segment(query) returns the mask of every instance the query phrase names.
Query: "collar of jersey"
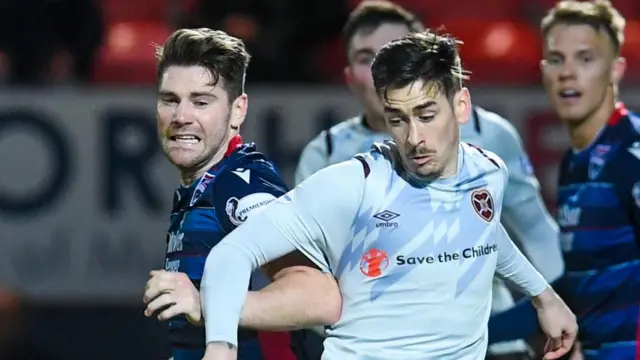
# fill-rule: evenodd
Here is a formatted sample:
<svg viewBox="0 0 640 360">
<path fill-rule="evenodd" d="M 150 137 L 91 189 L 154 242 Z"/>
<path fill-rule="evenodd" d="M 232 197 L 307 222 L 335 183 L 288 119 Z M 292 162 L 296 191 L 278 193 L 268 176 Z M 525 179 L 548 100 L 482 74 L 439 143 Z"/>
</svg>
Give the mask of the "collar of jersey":
<svg viewBox="0 0 640 360">
<path fill-rule="evenodd" d="M 617 124 L 621 118 L 626 116 L 628 115 L 628 111 L 625 105 L 621 102 L 617 102 L 615 106 L 614 111 L 609 119 L 607 124 L 611 126 Z"/>
<path fill-rule="evenodd" d="M 622 118 L 628 115 L 628 111 L 624 103 L 618 101 L 615 106 L 614 110 L 606 124 L 598 133 L 587 147 L 579 151 L 572 148 L 571 150 L 574 155 L 578 155 L 588 153 L 590 153 L 591 148 L 601 140 L 603 134 L 608 127 L 616 125 Z"/>
<path fill-rule="evenodd" d="M 236 135 L 230 139 L 227 150 L 226 151 L 224 156 L 227 157 L 231 155 L 234 151 L 242 145 L 243 141 L 241 136 L 240 135 Z"/>
</svg>

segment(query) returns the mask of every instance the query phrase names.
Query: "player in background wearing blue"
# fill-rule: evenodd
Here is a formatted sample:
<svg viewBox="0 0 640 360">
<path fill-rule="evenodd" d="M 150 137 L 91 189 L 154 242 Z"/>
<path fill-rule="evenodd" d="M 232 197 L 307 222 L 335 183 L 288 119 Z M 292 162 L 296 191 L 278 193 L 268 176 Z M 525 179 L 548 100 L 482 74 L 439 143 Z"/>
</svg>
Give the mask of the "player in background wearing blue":
<svg viewBox="0 0 640 360">
<path fill-rule="evenodd" d="M 181 185 L 175 192 L 167 240 L 167 254 L 165 270 L 152 272 L 145 291 L 146 315 L 169 321 L 169 330 L 174 360 L 200 360 L 204 354 L 205 334 L 201 317 L 198 290 L 207 255 L 221 240 L 256 212 L 287 191 L 276 167 L 250 144 L 243 144 L 239 132 L 246 115 L 248 99 L 244 91 L 244 82 L 249 56 L 242 41 L 219 31 L 206 29 L 175 31 L 157 52 L 158 70 L 157 122 L 160 141 L 167 158 L 180 171 Z M 246 328 L 238 332 L 241 360 L 295 360 L 287 333 L 257 332 L 249 329 L 281 330 L 336 322 L 340 313 L 340 295 L 334 278 L 310 267 L 293 265 L 313 265 L 299 253 L 292 253 L 265 265 L 262 270 L 276 281 L 258 292 L 250 292 L 243 309 L 241 325 Z"/>
<path fill-rule="evenodd" d="M 363 107 L 363 114 L 340 123 L 321 133 L 306 146 L 300 158 L 296 172 L 296 183 L 299 183 L 326 166 L 348 160 L 356 154 L 368 150 L 374 142 L 387 140 L 389 136 L 384 117 L 383 106 L 376 94 L 372 79 L 370 65 L 376 53 L 387 43 L 413 32 L 422 31 L 424 27 L 416 16 L 397 5 L 386 1 L 364 1 L 352 12 L 343 32 L 348 54 L 348 64 L 344 72 L 350 91 Z M 495 153 L 506 162 L 509 172 L 509 180 L 506 191 L 502 221 L 505 226 L 516 238 L 529 259 L 549 282 L 557 280 L 564 271 L 558 236 L 558 228 L 544 205 L 540 192 L 540 187 L 516 130 L 505 118 L 474 105 L 470 121 L 460 127 L 461 140 L 476 145 Z M 511 342 L 494 344 L 488 349 L 492 360 L 530 359 L 528 348 L 522 339 Z M 494 284 L 492 312 L 504 311 L 514 305 L 513 296 L 497 277 Z M 314 339 L 314 335 L 308 334 L 307 348 L 321 347 L 321 341 Z"/>
<path fill-rule="evenodd" d="M 214 248 L 207 258 L 201 290 L 207 337 L 206 360 L 236 359 L 233 347 L 238 343 L 237 330 L 251 272 L 261 265 L 297 249 L 314 261 L 321 269 L 336 275 L 344 299 L 341 319 L 328 329 L 323 360 L 431 360 L 483 360 L 487 349 L 487 323 L 491 308 L 492 283 L 495 272 L 534 298 L 542 327 L 550 338 L 546 359 L 555 359 L 566 353 L 573 344 L 577 329 L 574 315 L 512 242 L 500 222 L 504 191 L 508 178 L 506 165 L 494 154 L 459 141 L 459 124 L 468 121 L 471 111 L 470 94 L 463 84 L 464 77 L 455 39 L 427 32 L 408 35 L 383 47 L 371 65 L 376 91 L 384 105 L 385 119 L 393 139 L 351 160 L 323 169 L 249 219 Z"/>
<path fill-rule="evenodd" d="M 579 338 L 585 359 L 635 360 L 640 358 L 639 338 L 640 312 L 640 118 L 627 110 L 622 103 L 617 102 L 617 88 L 627 65 L 619 53 L 623 43 L 625 19 L 607 1 L 586 2 L 561 1 L 542 19 L 542 33 L 544 37 L 544 56 L 542 67 L 545 89 L 559 118 L 568 128 L 572 147 L 564 156 L 561 164 L 558 192 L 558 218 L 567 273 L 554 286 L 578 317 L 580 327 Z M 535 330 L 535 313 L 526 301 L 520 306 L 490 321 L 490 334 L 492 341 L 519 337 Z"/>
</svg>

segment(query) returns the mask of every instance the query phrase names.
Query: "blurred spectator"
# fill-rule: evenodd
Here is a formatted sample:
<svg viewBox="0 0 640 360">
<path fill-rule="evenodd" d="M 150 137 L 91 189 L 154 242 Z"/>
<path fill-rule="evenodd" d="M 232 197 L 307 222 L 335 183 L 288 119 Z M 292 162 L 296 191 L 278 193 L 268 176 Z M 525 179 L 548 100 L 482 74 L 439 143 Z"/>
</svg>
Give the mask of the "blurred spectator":
<svg viewBox="0 0 640 360">
<path fill-rule="evenodd" d="M 249 81 L 287 82 L 298 81 L 319 81 L 323 80 L 313 70 L 311 56 L 316 45 L 328 39 L 338 37 L 348 14 L 344 0 L 272 0 L 268 1 L 258 0 L 223 0 L 217 1 L 201 0 L 198 4 L 193 18 L 187 20 L 186 26 L 195 27 L 208 27 L 221 29 L 244 40 L 253 56 L 248 74 Z"/>
<path fill-rule="evenodd" d="M 62 81 L 69 81 L 75 79 L 82 81 L 90 75 L 94 55 L 102 40 L 103 28 L 98 4 L 93 0 L 0 0 L 0 51 L 8 55 L 11 83 L 33 84 Z"/>
</svg>

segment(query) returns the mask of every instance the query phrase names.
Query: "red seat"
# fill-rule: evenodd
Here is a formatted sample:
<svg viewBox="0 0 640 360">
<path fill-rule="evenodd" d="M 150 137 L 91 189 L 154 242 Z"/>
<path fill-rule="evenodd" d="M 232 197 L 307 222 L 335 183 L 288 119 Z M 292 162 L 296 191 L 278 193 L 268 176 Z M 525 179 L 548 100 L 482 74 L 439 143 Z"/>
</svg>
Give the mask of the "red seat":
<svg viewBox="0 0 640 360">
<path fill-rule="evenodd" d="M 625 34 L 625 44 L 622 50 L 622 55 L 627 58 L 627 71 L 625 75 L 625 80 L 632 80 L 632 81 L 640 79 L 640 20 L 633 20 L 627 22 Z"/>
<path fill-rule="evenodd" d="M 319 74 L 318 78 L 325 82 L 338 83 L 342 83 L 344 80 L 344 68 L 347 63 L 347 57 L 345 45 L 342 39 L 338 38 L 325 43 L 318 45 L 314 51 L 315 55 L 313 58 L 315 59 L 314 68 Z"/>
<path fill-rule="evenodd" d="M 101 0 L 104 17 L 107 23 L 117 21 L 166 21 L 168 16 L 167 9 L 167 0 L 142 0 L 138 1 L 122 0 Z"/>
<path fill-rule="evenodd" d="M 172 30 L 162 22 L 120 22 L 112 24 L 108 27 L 108 32 L 105 43 L 99 52 L 94 72 L 94 81 L 103 84 L 153 84 L 156 79 L 156 68 L 154 44 L 163 44 Z"/>
<path fill-rule="evenodd" d="M 539 68 L 538 64 L 541 57 L 541 44 L 537 30 L 524 23 L 520 23 L 504 21 L 497 22 L 477 20 L 450 21 L 445 31 L 464 42 L 460 47 L 460 53 L 464 67 L 472 72 L 471 78 L 474 83 L 497 83 L 506 84 L 539 83 Z"/>
<path fill-rule="evenodd" d="M 473 21 L 477 20 L 486 21 L 514 21 L 519 19 L 522 14 L 522 0 L 497 0 L 465 1 L 463 5 L 457 1 L 444 1 L 424 0 L 422 1 L 416 1 L 416 10 L 421 19 L 431 28 L 438 28 L 442 26 L 448 26 L 450 21 L 459 21 L 468 20 Z"/>
</svg>

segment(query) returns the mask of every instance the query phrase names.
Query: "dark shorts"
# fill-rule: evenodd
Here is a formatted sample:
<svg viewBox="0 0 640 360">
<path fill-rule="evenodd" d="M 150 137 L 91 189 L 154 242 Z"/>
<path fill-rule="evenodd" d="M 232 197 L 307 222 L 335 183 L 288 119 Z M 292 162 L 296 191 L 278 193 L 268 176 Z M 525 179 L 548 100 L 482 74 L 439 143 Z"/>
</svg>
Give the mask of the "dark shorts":
<svg viewBox="0 0 640 360">
<path fill-rule="evenodd" d="M 298 360 L 292 349 L 290 334 L 283 332 L 258 332 L 258 339 L 243 341 L 239 344 L 238 353 L 238 360 Z M 195 349 L 173 348 L 173 360 L 201 360 L 204 355 L 204 349 Z"/>
</svg>

